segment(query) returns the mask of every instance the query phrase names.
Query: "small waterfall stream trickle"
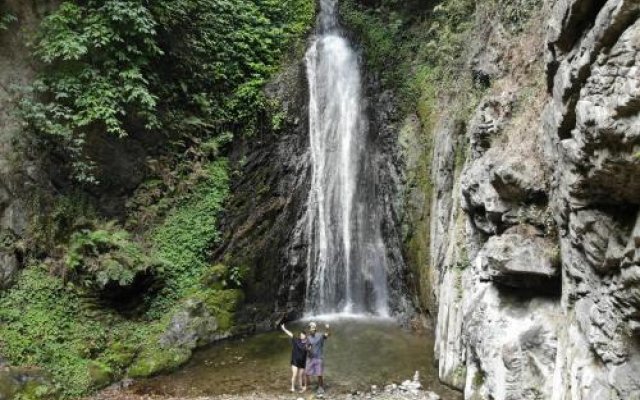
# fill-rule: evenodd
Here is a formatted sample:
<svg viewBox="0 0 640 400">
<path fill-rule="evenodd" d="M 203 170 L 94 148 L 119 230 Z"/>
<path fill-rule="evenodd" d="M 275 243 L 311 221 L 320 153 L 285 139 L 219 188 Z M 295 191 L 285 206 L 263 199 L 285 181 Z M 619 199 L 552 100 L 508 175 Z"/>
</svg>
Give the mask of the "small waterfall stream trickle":
<svg viewBox="0 0 640 400">
<path fill-rule="evenodd" d="M 306 55 L 307 74 L 309 90 L 309 128 L 312 177 L 307 209 L 309 247 L 307 257 L 308 270 L 305 311 L 309 314 L 341 313 L 372 314 L 386 316 L 388 312 L 387 262 L 386 249 L 382 238 L 380 214 L 376 193 L 376 171 L 370 156 L 367 121 L 364 115 L 359 59 L 338 25 L 337 0 L 321 0 L 317 31 Z"/>
</svg>

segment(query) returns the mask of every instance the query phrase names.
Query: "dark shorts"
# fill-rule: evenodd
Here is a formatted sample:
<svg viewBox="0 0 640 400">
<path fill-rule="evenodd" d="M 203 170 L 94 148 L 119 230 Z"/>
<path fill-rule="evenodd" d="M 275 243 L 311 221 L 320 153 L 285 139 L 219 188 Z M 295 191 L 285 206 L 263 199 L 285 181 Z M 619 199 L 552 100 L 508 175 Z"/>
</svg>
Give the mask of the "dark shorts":
<svg viewBox="0 0 640 400">
<path fill-rule="evenodd" d="M 297 359 L 292 359 L 291 361 L 291 365 L 301 369 L 304 369 L 306 366 L 306 359 L 304 358 L 299 358 Z"/>
<path fill-rule="evenodd" d="M 306 375 L 311 376 L 323 376 L 323 360 L 318 358 L 308 358 L 306 363 L 306 367 L 305 371 Z"/>
</svg>

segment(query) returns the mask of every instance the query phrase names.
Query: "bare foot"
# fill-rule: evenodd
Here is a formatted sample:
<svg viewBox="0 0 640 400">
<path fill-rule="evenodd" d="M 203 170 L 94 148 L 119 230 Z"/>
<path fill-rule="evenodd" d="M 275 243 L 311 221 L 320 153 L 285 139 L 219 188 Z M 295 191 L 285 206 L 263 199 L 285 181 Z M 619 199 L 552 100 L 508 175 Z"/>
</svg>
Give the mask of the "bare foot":
<svg viewBox="0 0 640 400">
<path fill-rule="evenodd" d="M 306 392 L 307 388 L 306 386 L 303 386 L 300 390 L 299 392 L 302 393 Z"/>
</svg>

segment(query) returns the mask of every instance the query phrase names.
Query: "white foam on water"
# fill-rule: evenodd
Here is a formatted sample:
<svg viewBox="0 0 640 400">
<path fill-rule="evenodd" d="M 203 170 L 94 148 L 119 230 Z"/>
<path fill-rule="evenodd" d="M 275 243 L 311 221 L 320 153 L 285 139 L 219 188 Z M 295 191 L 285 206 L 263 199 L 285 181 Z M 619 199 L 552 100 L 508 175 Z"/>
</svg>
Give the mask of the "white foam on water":
<svg viewBox="0 0 640 400">
<path fill-rule="evenodd" d="M 313 315 L 306 315 L 298 321 L 306 323 L 313 322 L 325 322 L 348 321 L 350 320 L 360 322 L 387 322 L 392 323 L 397 321 L 389 316 L 382 316 L 374 314 L 339 312 L 337 313 L 332 313 Z"/>
</svg>

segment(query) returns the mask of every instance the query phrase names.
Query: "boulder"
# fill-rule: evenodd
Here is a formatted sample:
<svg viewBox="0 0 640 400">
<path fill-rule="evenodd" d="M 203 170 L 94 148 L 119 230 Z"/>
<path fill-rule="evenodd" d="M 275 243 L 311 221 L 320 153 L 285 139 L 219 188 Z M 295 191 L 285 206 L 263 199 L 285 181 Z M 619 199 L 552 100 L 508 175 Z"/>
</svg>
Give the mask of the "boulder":
<svg viewBox="0 0 640 400">
<path fill-rule="evenodd" d="M 219 336 L 218 329 L 219 325 L 217 320 L 214 316 L 210 314 L 205 305 L 204 301 L 192 298 L 185 301 L 179 310 L 173 314 L 167 328 L 160 337 L 159 343 L 162 348 L 180 347 L 191 350 L 200 345 L 211 342 Z"/>
<path fill-rule="evenodd" d="M 52 399 L 56 398 L 56 391 L 51 380 L 47 377 L 45 373 L 39 369 L 19 367 L 3 367 L 0 371 L 0 400 L 10 400 L 18 398 L 31 400 L 48 399 Z"/>
<path fill-rule="evenodd" d="M 164 372 L 173 371 L 188 361 L 192 354 L 191 350 L 184 348 L 163 348 L 150 346 L 145 348 L 132 365 L 129 367 L 127 375 L 132 378 L 143 378 L 152 376 Z"/>
<path fill-rule="evenodd" d="M 148 343 L 143 344 L 138 355 L 128 370 L 128 376 L 132 378 L 147 377 L 178 368 L 189 360 L 194 349 L 201 347 L 231 336 L 233 328 L 233 314 L 243 296 L 241 290 L 228 290 L 206 289 L 184 300 L 172 315 L 166 326 L 160 334 L 150 338 Z M 125 359 L 128 355 L 127 349 L 122 349 L 122 355 Z"/>
</svg>

